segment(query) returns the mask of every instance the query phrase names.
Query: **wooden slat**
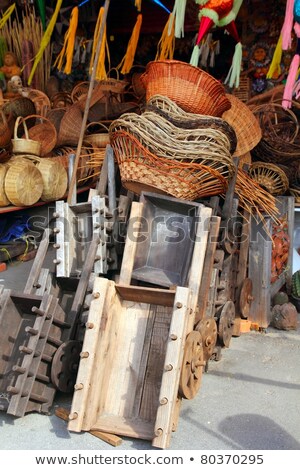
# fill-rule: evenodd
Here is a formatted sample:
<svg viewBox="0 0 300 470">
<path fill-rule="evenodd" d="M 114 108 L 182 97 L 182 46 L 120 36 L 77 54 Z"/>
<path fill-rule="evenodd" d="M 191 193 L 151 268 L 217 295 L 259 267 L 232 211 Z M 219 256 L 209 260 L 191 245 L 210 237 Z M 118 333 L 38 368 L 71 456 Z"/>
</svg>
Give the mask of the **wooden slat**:
<svg viewBox="0 0 300 470">
<path fill-rule="evenodd" d="M 198 309 L 197 314 L 195 317 L 195 324 L 204 317 L 207 305 L 208 298 L 215 255 L 220 225 L 221 217 L 213 217 L 210 223 L 209 238 L 209 242 L 206 250 L 204 264 L 201 281 L 198 298 Z"/>
<path fill-rule="evenodd" d="M 123 418 L 119 416 L 101 416 L 93 426 L 92 430 L 101 430 L 99 431 L 108 430 L 110 432 L 124 436 L 142 439 L 149 440 L 153 439 L 154 431 L 153 422 L 148 422 L 143 420 L 135 419 Z"/>
<path fill-rule="evenodd" d="M 49 244 L 50 229 L 46 229 L 44 232 L 43 238 L 39 245 L 38 251 L 32 266 L 23 292 L 28 294 L 32 293 L 34 289 L 34 285 L 36 285 L 41 272 L 42 267 L 45 259 Z"/>
<path fill-rule="evenodd" d="M 92 400 L 89 400 L 91 387 L 98 384 L 98 369 L 94 370 L 95 365 L 94 357 L 98 342 L 100 329 L 102 323 L 102 330 L 110 327 L 103 315 L 108 312 L 104 309 L 107 293 L 110 283 L 107 279 L 95 278 L 95 281 L 93 293 L 94 297 L 91 303 L 88 320 L 88 322 L 94 326 L 86 330 L 83 345 L 82 352 L 88 353 L 88 357 L 83 357 L 80 361 L 77 377 L 77 384 L 82 384 L 83 388 L 79 389 L 74 392 L 71 410 L 71 415 L 75 416 L 77 415 L 76 419 L 71 420 L 68 425 L 69 431 L 79 432 L 83 429 L 90 430 L 92 424 L 87 416 L 88 401 L 90 404 L 89 408 L 90 414 L 95 412 Z M 84 419 L 87 421 L 84 425 Z M 100 355 L 103 352 L 99 351 Z"/>
<path fill-rule="evenodd" d="M 159 305 L 171 307 L 173 306 L 175 297 L 175 291 L 168 290 L 164 289 L 159 289 L 142 287 L 136 286 L 122 286 L 124 285 L 116 285 L 116 289 L 122 298 L 125 300 L 137 302 L 154 304 Z"/>
<path fill-rule="evenodd" d="M 190 289 L 182 287 L 177 287 L 176 295 L 170 329 L 170 335 L 168 340 L 165 361 L 165 369 L 163 374 L 159 398 L 160 405 L 157 412 L 155 424 L 155 433 L 156 437 L 152 440 L 152 445 L 163 449 L 169 446 L 173 425 L 173 417 L 175 414 L 180 374 L 183 358 L 184 347 L 186 336 L 186 331 L 189 315 L 189 297 L 191 294 Z M 172 370 L 167 370 L 168 364 L 172 364 Z M 163 403 L 166 398 L 168 403 Z"/>
<path fill-rule="evenodd" d="M 201 207 L 198 213 L 198 218 L 196 231 L 196 235 L 190 271 L 188 281 L 188 286 L 191 292 L 189 302 L 189 307 L 191 311 L 187 328 L 187 333 L 193 330 L 195 319 L 196 310 L 201 282 L 208 237 L 209 227 L 212 209 L 207 207 Z"/>
<path fill-rule="evenodd" d="M 137 246 L 137 240 L 139 232 L 140 226 L 140 221 L 142 213 L 143 205 L 142 203 L 133 202 L 132 204 L 130 217 L 127 232 L 127 236 L 124 251 L 121 269 L 119 281 L 119 284 L 128 285 L 130 284 L 134 262 L 134 259 Z"/>
</svg>

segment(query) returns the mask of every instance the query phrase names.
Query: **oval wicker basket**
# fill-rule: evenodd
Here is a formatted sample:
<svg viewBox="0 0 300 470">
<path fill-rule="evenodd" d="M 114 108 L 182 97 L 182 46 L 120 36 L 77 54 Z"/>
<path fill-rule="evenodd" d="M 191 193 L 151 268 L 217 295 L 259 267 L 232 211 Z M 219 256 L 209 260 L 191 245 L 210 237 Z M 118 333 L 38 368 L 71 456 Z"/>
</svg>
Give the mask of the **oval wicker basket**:
<svg viewBox="0 0 300 470">
<path fill-rule="evenodd" d="M 41 151 L 41 143 L 35 140 L 29 139 L 29 136 L 27 126 L 25 122 L 20 115 L 16 120 L 15 124 L 14 133 L 14 139 L 12 139 L 12 149 L 14 154 L 29 154 L 39 156 Z M 20 122 L 23 126 L 25 134 L 25 138 L 19 138 L 17 134 L 18 128 Z"/>
<path fill-rule="evenodd" d="M 273 164 L 262 162 L 256 162 L 251 165 L 248 172 L 250 177 L 253 179 L 264 188 L 271 194 L 276 195 L 280 195 L 284 194 L 287 190 L 289 186 L 289 181 L 284 171 L 278 166 Z"/>
<path fill-rule="evenodd" d="M 49 120 L 54 126 L 56 130 L 58 136 L 60 128 L 61 121 L 66 111 L 66 108 L 53 108 L 55 109 L 51 109 L 48 111 L 46 116 Z"/>
<path fill-rule="evenodd" d="M 196 163 L 186 163 L 157 157 L 142 145 L 134 136 L 123 131 L 117 131 L 112 134 L 111 143 L 119 165 L 122 183 L 125 188 L 138 194 L 143 191 L 155 188 L 155 192 L 169 194 L 175 197 L 191 200 L 202 197 L 223 193 L 227 187 L 227 179 L 215 168 Z"/>
<path fill-rule="evenodd" d="M 9 201 L 6 195 L 5 190 L 4 184 L 5 182 L 5 178 L 8 168 L 8 166 L 4 164 L 0 164 L 0 207 L 4 207 L 8 205 L 9 205 Z"/>
<path fill-rule="evenodd" d="M 91 148 L 82 147 L 82 153 L 79 158 L 79 162 L 76 175 L 77 185 L 80 186 L 84 184 L 88 179 L 91 173 L 91 169 L 89 168 L 88 163 L 90 159 L 90 155 L 93 151 Z M 76 154 L 76 149 L 68 146 L 62 146 L 64 147 L 55 148 L 47 157 L 61 163 L 67 172 L 68 172 L 69 165 L 70 155 Z"/>
<path fill-rule="evenodd" d="M 48 96 L 46 94 L 39 90 L 33 89 L 31 89 L 28 94 L 28 98 L 31 99 L 34 104 L 35 108 L 35 113 L 41 116 L 45 117 L 48 111 L 51 107 L 50 101 Z"/>
<path fill-rule="evenodd" d="M 40 143 L 41 144 L 40 155 L 42 157 L 48 154 L 55 147 L 57 140 L 57 134 L 56 129 L 53 123 L 47 118 L 40 115 L 30 115 L 23 119 L 25 122 L 30 119 L 37 118 L 40 122 L 36 124 L 28 129 L 28 134 L 29 138 Z"/>
<path fill-rule="evenodd" d="M 32 100 L 26 97 L 25 97 L 20 96 L 11 100 L 10 100 L 2 106 L 2 110 L 7 114 L 11 113 L 12 114 L 14 118 L 16 118 L 20 116 L 25 117 L 31 114 L 35 114 L 36 112 L 35 106 Z"/>
<path fill-rule="evenodd" d="M 119 76 L 119 72 L 117 68 L 111 68 L 108 72 L 107 74 L 107 78 L 100 81 L 99 85 L 102 91 L 116 93 L 116 94 L 121 93 L 124 91 L 128 84 L 125 80 L 121 80 Z M 116 74 L 116 78 L 111 77 L 111 73 L 114 71 Z"/>
<path fill-rule="evenodd" d="M 42 176 L 40 172 L 33 163 L 27 160 L 22 161 L 20 157 L 13 161 L 11 160 L 5 179 L 5 192 L 7 197 L 12 204 L 18 206 L 30 206 L 36 203 L 41 197 L 43 190 L 43 183 Z"/>
<path fill-rule="evenodd" d="M 177 103 L 182 109 L 188 112 L 199 114 L 204 114 L 214 116 L 220 116 L 231 107 L 230 103 L 225 94 L 225 90 L 222 84 L 206 72 L 198 68 L 184 62 L 173 60 L 162 60 L 147 63 L 146 71 L 140 78 L 146 90 L 146 97 L 147 101 L 154 95 L 161 95 L 166 96 Z"/>
</svg>

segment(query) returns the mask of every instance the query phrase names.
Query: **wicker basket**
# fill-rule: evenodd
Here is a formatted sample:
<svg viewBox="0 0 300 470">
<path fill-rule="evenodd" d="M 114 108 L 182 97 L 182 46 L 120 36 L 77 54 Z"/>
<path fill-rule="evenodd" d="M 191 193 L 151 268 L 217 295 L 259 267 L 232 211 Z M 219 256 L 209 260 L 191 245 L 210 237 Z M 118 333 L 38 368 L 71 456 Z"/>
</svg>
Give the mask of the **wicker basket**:
<svg viewBox="0 0 300 470">
<path fill-rule="evenodd" d="M 10 100 L 2 106 L 2 109 L 5 114 L 12 114 L 14 118 L 21 116 L 21 117 L 25 117 L 31 114 L 35 114 L 36 112 L 35 106 L 32 100 L 26 97 L 25 97 L 20 96 L 11 100 Z"/>
<path fill-rule="evenodd" d="M 285 173 L 281 168 L 276 165 L 262 162 L 257 162 L 252 164 L 249 170 L 249 176 L 253 179 L 258 183 L 270 193 L 276 196 L 284 194 L 287 190 L 289 186 L 289 181 Z"/>
<path fill-rule="evenodd" d="M 4 164 L 0 164 L 0 207 L 4 207 L 8 205 L 9 205 L 9 201 L 6 195 L 5 190 L 4 184 L 5 182 L 5 178 L 8 168 L 8 166 Z"/>
<path fill-rule="evenodd" d="M 14 133 L 14 139 L 12 139 L 12 148 L 14 154 L 29 154 L 39 156 L 41 151 L 41 143 L 35 140 L 29 139 L 28 130 L 26 124 L 23 119 L 20 115 L 16 120 L 15 124 Z M 19 138 L 17 134 L 18 128 L 20 123 L 22 124 L 25 132 L 25 138 Z"/>
<path fill-rule="evenodd" d="M 82 122 L 82 113 L 77 103 L 75 103 L 67 109 L 61 121 L 60 128 L 57 140 L 57 146 L 73 145 L 77 145 L 79 139 Z"/>
<path fill-rule="evenodd" d="M 226 122 L 232 126 L 235 131 L 237 139 L 237 147 L 233 156 L 237 156 L 243 155 L 254 148 L 258 143 L 261 140 L 262 134 L 261 128 L 253 113 L 251 111 L 244 103 L 235 96 L 227 94 L 227 97 L 231 104 L 231 108 L 222 115 L 222 117 Z"/>
<path fill-rule="evenodd" d="M 50 158 L 43 158 L 28 156 L 22 156 L 25 158 L 33 162 L 41 173 L 43 182 L 43 191 L 41 196 L 41 200 L 46 201 L 53 201 L 61 199 L 65 194 L 67 190 L 68 184 L 68 175 L 66 170 L 64 166 L 60 161 Z"/>
<path fill-rule="evenodd" d="M 213 129 L 195 129 L 197 130 L 180 129 L 153 113 L 147 113 L 153 115 L 153 121 L 146 118 L 144 114 L 140 116 L 129 112 L 113 122 L 110 127 L 110 139 L 114 138 L 114 134 L 120 132 L 130 135 L 137 139 L 143 147 L 153 154 L 160 158 L 171 161 L 175 164 L 176 162 L 189 163 L 196 163 L 211 167 L 218 171 L 226 178 L 231 178 L 234 172 L 234 165 L 230 153 L 230 143 L 226 135 L 220 131 Z"/>
<path fill-rule="evenodd" d="M 9 144 L 12 136 L 12 130 L 9 124 L 8 119 L 10 118 L 7 118 L 1 108 L 0 110 L 0 147 L 4 147 Z"/>
<path fill-rule="evenodd" d="M 61 121 L 66 111 L 66 108 L 54 108 L 56 109 L 51 109 L 48 111 L 46 116 L 49 120 L 54 126 L 56 130 L 58 136 L 60 128 Z"/>
<path fill-rule="evenodd" d="M 24 159 L 22 162 L 20 158 L 17 158 L 14 162 L 12 158 L 5 178 L 5 192 L 7 197 L 12 204 L 18 206 L 30 206 L 36 203 L 41 197 L 43 190 L 43 182 L 41 173 L 32 162 Z"/>
<path fill-rule="evenodd" d="M 28 98 L 31 99 L 34 104 L 35 108 L 35 113 L 41 116 L 45 117 L 48 111 L 51 107 L 50 101 L 48 96 L 46 94 L 39 90 L 33 89 L 31 89 L 28 94 Z"/>
<path fill-rule="evenodd" d="M 56 129 L 54 125 L 48 118 L 37 115 L 30 115 L 23 119 L 24 123 L 29 119 L 35 118 L 42 122 L 40 122 L 29 129 L 28 130 L 28 134 L 29 138 L 35 141 L 40 142 L 41 146 L 40 152 L 40 156 L 44 156 L 48 154 L 55 147 L 57 140 L 57 134 Z"/>
<path fill-rule="evenodd" d="M 118 69 L 114 68 L 112 68 L 108 71 L 107 75 L 107 79 L 102 80 L 98 83 L 100 87 L 103 92 L 109 92 L 117 94 L 121 93 L 124 91 L 128 84 L 129 83 L 124 80 L 120 80 L 119 73 Z M 111 73 L 116 73 L 116 78 L 111 77 Z"/>
<path fill-rule="evenodd" d="M 84 184 L 88 180 L 90 176 L 92 171 L 88 164 L 93 153 L 93 148 L 82 147 L 82 153 L 79 158 L 79 162 L 76 175 L 77 185 L 80 186 Z M 70 155 L 76 154 L 76 148 L 65 146 L 63 147 L 55 148 L 47 157 L 61 163 L 67 172 L 68 172 L 69 165 Z"/>
<path fill-rule="evenodd" d="M 66 92 L 59 92 L 57 93 L 51 97 L 51 108 L 55 109 L 56 108 L 66 108 L 70 107 L 73 103 L 71 96 L 71 94 Z"/>
<path fill-rule="evenodd" d="M 225 94 L 225 90 L 223 85 L 206 72 L 198 68 L 186 63 L 174 60 L 163 60 L 148 63 L 145 73 L 141 76 L 141 80 L 146 90 L 146 97 L 147 101 L 154 95 L 161 95 L 166 96 L 177 103 L 182 109 L 188 112 L 199 114 L 204 114 L 214 116 L 221 116 L 226 110 L 230 109 L 230 103 Z"/>
<path fill-rule="evenodd" d="M 186 163 L 160 158 L 153 154 L 140 143 L 134 136 L 122 131 L 113 133 L 111 143 L 119 165 L 122 183 L 127 189 L 138 194 L 146 190 L 153 190 L 156 192 L 169 194 L 175 197 L 191 200 L 201 197 L 215 195 L 226 191 L 227 185 L 227 181 L 225 177 L 214 168 L 195 163 Z"/>
<path fill-rule="evenodd" d="M 109 136 L 108 127 L 103 124 L 100 122 L 91 122 L 86 126 L 86 133 L 84 137 L 84 142 L 88 143 L 92 145 L 94 149 L 103 148 L 105 148 L 110 142 Z M 87 131 L 91 128 L 95 128 L 93 127 L 97 126 L 104 131 L 101 133 L 90 133 L 92 134 L 87 133 Z"/>
</svg>

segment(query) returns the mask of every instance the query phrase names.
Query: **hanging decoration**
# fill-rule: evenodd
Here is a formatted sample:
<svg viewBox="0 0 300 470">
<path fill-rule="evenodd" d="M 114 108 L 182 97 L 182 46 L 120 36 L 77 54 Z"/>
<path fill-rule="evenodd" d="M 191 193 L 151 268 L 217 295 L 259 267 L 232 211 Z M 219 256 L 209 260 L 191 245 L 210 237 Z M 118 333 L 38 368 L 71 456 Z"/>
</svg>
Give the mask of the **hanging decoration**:
<svg viewBox="0 0 300 470">
<path fill-rule="evenodd" d="M 72 64 L 74 51 L 76 34 L 78 23 L 78 7 L 74 7 L 71 13 L 70 24 L 68 29 L 64 37 L 64 42 L 63 47 L 60 53 L 56 59 L 54 63 L 54 67 L 57 67 L 58 71 L 62 71 L 64 61 L 65 61 L 64 74 L 70 74 L 72 70 Z"/>
<path fill-rule="evenodd" d="M 0 20 L 0 29 L 4 26 L 12 14 L 14 10 L 16 5 L 15 6 L 15 3 L 12 5 L 5 11 Z"/>
<path fill-rule="evenodd" d="M 178 38 L 184 37 L 184 25 L 186 6 L 187 0 L 175 0 L 175 2 L 173 10 L 173 14 L 175 17 L 175 37 Z"/>
<path fill-rule="evenodd" d="M 196 44 L 193 51 L 190 63 L 193 65 L 198 66 L 200 55 L 200 44 L 205 35 L 206 35 L 213 26 L 224 27 L 229 32 L 236 42 L 235 50 L 230 70 L 226 78 L 225 83 L 229 83 L 230 87 L 238 87 L 242 61 L 242 46 L 235 23 L 235 19 L 244 0 L 195 0 L 199 7 L 200 11 L 199 13 L 200 23 L 198 35 L 196 40 Z"/>
<path fill-rule="evenodd" d="M 110 60 L 109 55 L 106 32 L 106 26 L 105 24 L 101 45 L 98 63 L 96 67 L 96 74 L 95 76 L 96 80 L 103 80 L 107 78 L 107 75 L 105 67 L 106 53 L 107 51 L 108 60 Z M 96 50 L 99 39 L 100 32 L 104 14 L 104 7 L 100 7 L 99 13 L 95 29 L 93 41 L 93 45 L 90 63 L 89 73 L 92 75 L 94 60 L 95 60 Z"/>
<path fill-rule="evenodd" d="M 170 13 L 168 20 L 165 26 L 160 40 L 157 47 L 157 52 L 155 60 L 168 60 L 166 59 L 172 60 L 174 55 L 175 45 L 175 18 L 173 13 Z"/>
<path fill-rule="evenodd" d="M 119 64 L 117 68 L 120 69 L 121 67 L 121 74 L 125 74 L 129 73 L 131 69 L 133 64 L 136 51 L 141 29 L 142 21 L 142 14 L 138 14 L 137 20 L 135 25 L 130 39 L 128 44 L 126 53 L 120 64 Z"/>
<path fill-rule="evenodd" d="M 135 0 L 135 5 L 138 11 L 140 12 L 141 10 L 142 0 Z"/>
<path fill-rule="evenodd" d="M 281 72 L 281 68 L 282 52 L 282 34 L 280 34 L 275 50 L 273 56 L 267 75 L 267 79 L 271 79 L 275 78 L 279 76 Z"/>
<path fill-rule="evenodd" d="M 62 3 L 63 0 L 58 0 L 52 17 L 48 25 L 44 35 L 42 39 L 40 47 L 38 52 L 35 58 L 31 72 L 28 81 L 28 85 L 30 85 L 32 81 L 35 71 L 42 57 L 43 53 L 47 46 L 50 41 L 53 30 L 55 26 L 56 22 Z"/>
<path fill-rule="evenodd" d="M 297 38 L 297 42 L 296 51 L 293 58 L 290 66 L 288 75 L 283 95 L 282 106 L 284 109 L 288 109 L 292 107 L 292 99 L 296 80 L 298 79 L 299 73 L 298 71 L 300 63 L 300 0 L 287 0 L 286 7 L 284 23 L 281 31 L 282 39 L 282 50 L 287 50 L 291 48 L 292 44 L 292 37 L 291 35 L 293 27 Z"/>
</svg>

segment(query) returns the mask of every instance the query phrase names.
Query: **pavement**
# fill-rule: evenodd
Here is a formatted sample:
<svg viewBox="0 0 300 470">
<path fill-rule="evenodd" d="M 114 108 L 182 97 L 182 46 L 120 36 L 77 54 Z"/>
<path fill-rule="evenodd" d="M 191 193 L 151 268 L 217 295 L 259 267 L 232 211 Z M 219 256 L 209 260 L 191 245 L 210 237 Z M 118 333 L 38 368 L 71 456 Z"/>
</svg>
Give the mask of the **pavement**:
<svg viewBox="0 0 300 470">
<path fill-rule="evenodd" d="M 210 361 L 208 372 L 203 374 L 202 383 L 199 393 L 193 400 L 183 400 L 177 431 L 172 434 L 170 450 L 300 450 L 300 331 L 298 322 L 298 331 L 284 331 L 268 328 L 265 333 L 251 332 L 231 340 L 230 348 L 223 349 L 221 361 Z M 67 429 L 67 424 L 54 415 L 55 408 L 61 406 L 70 409 L 72 396 L 57 393 L 51 413 L 47 415 L 32 413 L 22 418 L 15 418 L 0 411 L 0 450 L 20 449 L 35 450 L 111 450 L 115 448 L 86 432 L 80 433 L 70 433 Z M 7 288 L 22 289 L 33 261 L 28 262 L 9 265 L 7 271 L 0 273 L 0 283 Z M 123 438 L 123 443 L 116 449 L 152 449 L 150 442 L 135 439 Z"/>
</svg>

